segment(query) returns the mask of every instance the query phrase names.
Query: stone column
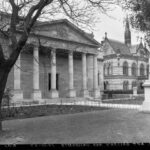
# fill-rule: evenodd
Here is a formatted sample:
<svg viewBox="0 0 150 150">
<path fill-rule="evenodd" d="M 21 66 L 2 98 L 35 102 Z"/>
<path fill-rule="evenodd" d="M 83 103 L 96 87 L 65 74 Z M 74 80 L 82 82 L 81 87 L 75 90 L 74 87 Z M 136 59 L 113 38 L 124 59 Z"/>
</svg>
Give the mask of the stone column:
<svg viewBox="0 0 150 150">
<path fill-rule="evenodd" d="M 73 67 L 73 53 L 74 52 L 70 51 L 68 57 L 68 61 L 69 65 L 68 63 L 69 71 L 69 90 L 68 97 L 72 98 L 70 97 L 76 97 L 76 91 L 74 89 L 74 78 L 73 74 L 74 76 Z"/>
<path fill-rule="evenodd" d="M 42 99 L 42 95 L 39 87 L 39 78 L 40 80 L 39 76 L 40 78 L 39 73 L 39 49 L 36 45 L 36 47 L 34 47 L 33 54 L 33 91 L 32 96 L 33 100 L 38 100 Z"/>
<path fill-rule="evenodd" d="M 150 112 L 150 64 L 149 66 L 149 75 L 148 80 L 145 81 L 143 85 L 144 87 L 144 101 L 141 108 L 141 111 L 146 112 Z M 149 59 L 149 65 L 150 63 L 150 57 Z"/>
<path fill-rule="evenodd" d="M 89 93 L 87 89 L 87 71 L 86 58 L 86 54 L 84 53 L 82 53 L 82 82 L 83 80 L 82 87 L 83 85 L 82 89 L 82 93 L 83 97 L 88 97 L 89 95 Z"/>
<path fill-rule="evenodd" d="M 94 60 L 93 58 L 94 64 L 93 62 L 94 67 L 94 71 L 93 76 L 94 80 L 93 78 L 94 85 L 94 89 L 93 94 L 94 98 L 99 98 L 100 96 L 100 89 L 98 87 L 98 67 L 97 62 L 98 64 L 97 59 L 97 55 L 94 55 Z"/>
<path fill-rule="evenodd" d="M 56 51 L 54 48 L 51 52 L 51 84 L 50 97 L 53 98 L 58 98 L 59 96 L 59 94 L 57 90 L 56 89 Z"/>
<path fill-rule="evenodd" d="M 89 92 L 89 95 L 90 97 L 93 96 L 93 89 L 94 85 L 93 87 L 93 79 L 94 81 L 93 76 L 94 78 L 93 74 L 94 73 L 93 69 L 94 71 L 93 66 L 94 68 L 93 61 L 94 63 L 93 59 L 93 55 L 91 54 L 87 54 L 87 88 Z"/>
<path fill-rule="evenodd" d="M 15 102 L 23 100 L 23 93 L 21 89 L 21 68 L 20 59 L 20 55 L 19 55 L 17 60 L 14 66 L 14 91 L 13 102 Z"/>
</svg>

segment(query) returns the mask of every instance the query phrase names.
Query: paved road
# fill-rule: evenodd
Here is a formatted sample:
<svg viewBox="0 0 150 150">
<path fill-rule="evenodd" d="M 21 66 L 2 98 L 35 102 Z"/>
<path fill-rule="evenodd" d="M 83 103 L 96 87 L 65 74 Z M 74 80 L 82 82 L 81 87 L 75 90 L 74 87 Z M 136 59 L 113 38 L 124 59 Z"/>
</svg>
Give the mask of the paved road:
<svg viewBox="0 0 150 150">
<path fill-rule="evenodd" d="M 128 142 L 133 143 L 150 142 L 150 114 L 141 113 L 135 110 L 125 110 L 111 109 L 109 110 L 103 110 L 99 111 L 65 115 L 41 117 L 26 119 L 6 121 L 5 120 L 3 124 L 7 132 L 2 136 L 1 134 L 0 141 L 1 144 L 12 144 L 16 143 L 21 144 L 36 144 L 59 143 L 105 143 Z"/>
</svg>

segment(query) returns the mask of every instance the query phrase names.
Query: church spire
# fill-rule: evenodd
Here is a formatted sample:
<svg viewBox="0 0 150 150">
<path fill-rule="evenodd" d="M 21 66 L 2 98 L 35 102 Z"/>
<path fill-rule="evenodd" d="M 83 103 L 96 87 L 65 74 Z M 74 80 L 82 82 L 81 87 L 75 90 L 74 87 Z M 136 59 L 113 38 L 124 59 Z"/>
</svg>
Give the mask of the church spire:
<svg viewBox="0 0 150 150">
<path fill-rule="evenodd" d="M 131 35 L 129 23 L 128 17 L 127 15 L 125 22 L 126 20 L 125 25 L 125 35 L 124 33 L 125 43 L 126 45 L 131 46 Z"/>
</svg>

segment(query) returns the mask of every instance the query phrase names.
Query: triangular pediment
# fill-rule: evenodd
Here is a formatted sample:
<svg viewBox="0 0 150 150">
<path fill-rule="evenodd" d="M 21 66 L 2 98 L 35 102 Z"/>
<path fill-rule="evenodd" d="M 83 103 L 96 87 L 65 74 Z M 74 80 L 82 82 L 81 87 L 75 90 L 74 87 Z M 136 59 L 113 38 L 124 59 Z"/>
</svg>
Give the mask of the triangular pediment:
<svg viewBox="0 0 150 150">
<path fill-rule="evenodd" d="M 99 45 L 99 43 L 91 36 L 93 35 L 90 35 L 84 32 L 76 26 L 72 24 L 72 23 L 67 20 L 60 20 L 56 21 L 50 22 L 49 23 L 47 22 L 39 25 L 35 27 L 34 33 L 35 32 L 37 34 L 42 35 L 48 37 L 59 39 L 75 42 L 83 43 L 86 44 L 95 45 Z"/>
</svg>

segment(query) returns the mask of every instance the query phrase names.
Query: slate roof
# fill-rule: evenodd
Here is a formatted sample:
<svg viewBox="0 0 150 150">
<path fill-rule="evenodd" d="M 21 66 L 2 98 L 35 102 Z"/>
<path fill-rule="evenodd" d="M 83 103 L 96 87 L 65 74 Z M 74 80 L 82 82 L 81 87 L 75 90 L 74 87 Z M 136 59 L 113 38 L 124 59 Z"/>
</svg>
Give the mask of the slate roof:
<svg viewBox="0 0 150 150">
<path fill-rule="evenodd" d="M 149 51 L 145 48 L 144 47 L 143 44 L 139 43 L 141 44 L 131 45 L 130 49 L 125 43 L 115 40 L 106 38 L 105 40 L 108 42 L 113 49 L 115 53 L 118 53 L 128 55 L 132 55 L 137 53 L 138 49 L 140 49 L 144 48 L 145 52 L 147 53 L 145 54 L 149 54 Z"/>
<path fill-rule="evenodd" d="M 116 53 L 125 54 L 131 55 L 130 50 L 127 45 L 126 45 L 123 43 L 122 42 L 110 39 L 107 39 L 107 40 L 113 49 Z"/>
</svg>

